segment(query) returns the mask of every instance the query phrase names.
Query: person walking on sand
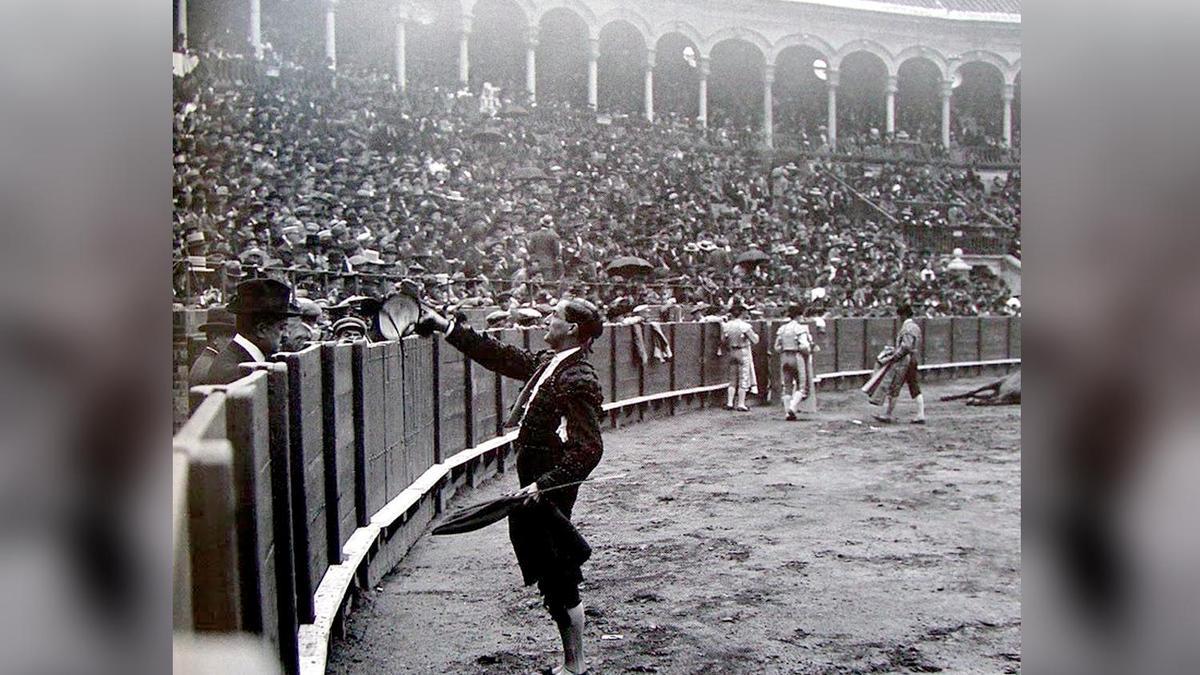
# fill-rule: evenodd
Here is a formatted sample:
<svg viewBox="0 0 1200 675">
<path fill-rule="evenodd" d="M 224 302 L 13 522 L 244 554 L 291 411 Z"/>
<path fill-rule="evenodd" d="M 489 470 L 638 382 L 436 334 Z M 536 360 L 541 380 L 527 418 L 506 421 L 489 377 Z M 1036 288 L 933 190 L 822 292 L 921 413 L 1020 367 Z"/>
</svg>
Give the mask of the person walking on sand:
<svg viewBox="0 0 1200 675">
<path fill-rule="evenodd" d="M 484 367 L 505 376 L 526 382 L 505 425 L 519 430 L 514 444 L 520 491 L 515 494 L 529 495 L 525 505 L 508 514 L 510 538 L 526 586 L 536 582 L 546 607 L 558 628 L 565 656 L 562 665 L 540 671 L 552 675 L 577 675 L 586 672 L 583 646 L 584 610 L 579 590 L 582 563 L 590 556 L 590 547 L 575 545 L 562 536 L 564 518 L 568 525 L 579 490 L 577 484 L 540 495 L 539 491 L 586 479 L 600 461 L 603 451 L 600 427 L 603 397 L 599 377 L 587 358 L 594 341 L 602 334 L 603 326 L 599 310 L 589 301 L 576 298 L 561 300 L 550 317 L 545 339 L 550 349 L 535 353 L 509 345 L 470 329 L 462 315 L 449 320 L 427 307 L 417 327 L 419 334 L 428 335 L 436 330 L 444 333 L 447 342 Z"/>
<path fill-rule="evenodd" d="M 721 325 L 721 350 L 728 354 L 727 370 L 729 379 L 726 410 L 748 411 L 745 401 L 747 392 L 757 393 L 756 375 L 754 369 L 752 353 L 752 346 L 758 343 L 759 337 L 750 324 L 742 318 L 746 308 L 740 304 L 734 304 L 730 310 L 730 319 Z"/>
<path fill-rule="evenodd" d="M 919 383 L 918 356 L 922 337 L 920 328 L 913 318 L 913 311 L 910 304 L 904 303 L 897 308 L 897 315 L 904 321 L 897 336 L 895 349 L 889 358 L 892 368 L 888 376 L 886 394 L 884 401 L 884 413 L 873 415 L 876 420 L 885 423 L 892 423 L 894 410 L 902 388 L 907 385 L 910 395 L 916 403 L 917 413 L 911 424 L 926 425 L 924 400 Z"/>
<path fill-rule="evenodd" d="M 804 309 L 799 303 L 789 307 L 788 315 L 790 320 L 777 331 L 773 350 L 781 356 L 783 404 L 787 421 L 796 421 L 800 404 L 811 395 L 813 384 L 811 362 L 814 342 L 808 328 L 801 320 L 804 315 Z"/>
</svg>

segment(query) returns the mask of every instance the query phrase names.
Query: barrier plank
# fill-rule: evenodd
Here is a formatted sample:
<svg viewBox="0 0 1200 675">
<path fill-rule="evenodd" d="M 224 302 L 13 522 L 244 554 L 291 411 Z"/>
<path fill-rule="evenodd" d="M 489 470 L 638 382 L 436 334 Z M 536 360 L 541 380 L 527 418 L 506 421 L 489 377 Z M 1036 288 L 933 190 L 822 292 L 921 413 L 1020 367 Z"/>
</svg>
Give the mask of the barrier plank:
<svg viewBox="0 0 1200 675">
<path fill-rule="evenodd" d="M 401 345 L 397 342 L 388 342 L 381 347 L 384 365 L 383 374 L 383 405 L 379 407 L 382 412 L 384 433 L 385 503 L 390 502 L 417 477 L 410 474 L 406 461 L 405 418 L 409 414 L 404 405 L 404 377 Z"/>
<path fill-rule="evenodd" d="M 980 356 L 980 360 L 990 360 L 1008 358 L 1009 321 L 1007 317 L 981 317 L 981 334 L 982 352 Z"/>
<path fill-rule="evenodd" d="M 612 333 L 614 326 L 605 324 L 602 335 L 597 339 L 593 341 L 592 352 L 588 359 L 595 369 L 601 383 L 604 401 L 615 401 L 612 374 L 613 357 L 612 340 Z"/>
<path fill-rule="evenodd" d="M 836 369 L 840 371 L 865 369 L 864 351 L 865 337 L 865 324 L 863 319 L 857 318 L 839 318 L 836 333 Z"/>
<path fill-rule="evenodd" d="M 1021 340 L 1022 336 L 1021 325 L 1021 321 L 1019 317 L 1011 317 L 1009 320 L 1008 333 L 1009 331 L 1008 358 L 1021 358 Z"/>
<path fill-rule="evenodd" d="M 439 366 L 438 375 L 439 388 L 438 427 L 440 455 L 443 460 L 466 447 L 465 356 L 457 349 L 444 343 L 438 351 Z"/>
<path fill-rule="evenodd" d="M 288 369 L 289 387 L 290 460 L 293 518 L 293 543 L 298 617 L 301 623 L 310 623 L 313 619 L 313 595 L 329 563 L 325 515 L 324 426 L 322 407 L 322 390 L 321 345 L 314 345 L 299 352 L 287 354 L 285 360 Z"/>
<path fill-rule="evenodd" d="M 701 349 L 701 336 L 702 326 L 695 323 L 677 323 L 672 325 L 675 335 L 675 366 L 676 387 L 680 389 L 688 389 L 701 386 L 702 382 L 701 372 L 703 355 Z"/>
<path fill-rule="evenodd" d="M 231 444 L 225 440 L 197 440 L 176 446 L 188 455 L 188 521 L 191 579 L 192 624 L 196 631 L 233 632 L 242 629 L 240 577 L 237 556 L 238 547 L 233 452 Z M 224 394 L 214 394 L 210 398 L 224 413 Z"/>
<path fill-rule="evenodd" d="M 272 644 L 279 644 L 278 596 L 274 589 L 276 575 L 275 564 L 274 528 L 269 433 L 267 372 L 258 371 L 231 384 L 227 389 L 226 416 L 228 435 L 233 451 L 234 484 L 236 497 L 235 514 L 238 548 L 237 553 L 241 595 L 242 631 L 263 634 Z"/>
<path fill-rule="evenodd" d="M 835 372 L 837 368 L 836 360 L 837 356 L 836 341 L 835 342 L 837 319 L 828 319 L 824 329 L 820 328 L 811 320 L 806 322 L 816 345 L 819 349 L 814 354 L 814 376 L 826 372 Z"/>
<path fill-rule="evenodd" d="M 759 338 L 758 342 L 752 346 L 752 356 L 754 365 L 759 398 L 764 402 L 771 398 L 769 394 L 772 380 L 768 354 L 773 333 L 770 322 L 763 320 L 750 322 Z"/>
<path fill-rule="evenodd" d="M 405 436 L 404 450 L 407 472 L 414 479 L 435 463 L 435 418 L 434 401 L 437 393 L 434 387 L 434 354 L 433 341 L 413 336 L 401 342 L 404 379 L 403 393 L 405 414 L 404 418 Z"/>
<path fill-rule="evenodd" d="M 479 365 L 471 362 L 469 368 L 472 387 L 471 398 L 471 407 L 472 445 L 477 445 L 486 440 L 496 436 L 498 421 L 496 400 L 497 392 L 497 378 L 495 374 Z"/>
<path fill-rule="evenodd" d="M 516 379 L 498 376 L 501 390 L 501 425 L 507 416 L 518 397 L 524 383 Z M 525 331 L 514 329 L 507 329 L 500 331 L 496 331 L 493 335 L 505 343 L 523 349 L 525 348 Z"/>
<path fill-rule="evenodd" d="M 703 335 L 702 344 L 704 368 L 702 385 L 720 384 L 729 380 L 727 372 L 727 358 L 723 356 L 717 356 L 721 333 L 720 324 L 716 322 L 701 323 L 701 330 Z"/>
<path fill-rule="evenodd" d="M 952 339 L 951 324 L 951 319 L 945 317 L 925 318 L 923 327 L 924 351 L 924 363 L 931 364 L 952 363 L 951 344 Z"/>
<path fill-rule="evenodd" d="M 952 321 L 953 344 L 951 357 L 953 362 L 963 362 L 979 360 L 979 320 L 975 317 L 954 317 Z"/>
<path fill-rule="evenodd" d="M 894 344 L 894 338 L 900 326 L 894 318 L 867 318 L 866 331 L 866 350 L 867 364 L 864 368 L 874 368 L 874 360 L 880 351 L 885 347 Z"/>
<path fill-rule="evenodd" d="M 634 344 L 633 326 L 613 325 L 611 329 L 614 337 L 613 342 L 613 355 L 616 365 L 615 376 L 615 401 L 640 396 L 641 361 Z"/>
<path fill-rule="evenodd" d="M 323 404 L 325 435 L 325 452 L 324 457 L 326 496 L 326 512 L 328 557 L 331 564 L 339 564 L 342 558 L 342 548 L 358 524 L 355 511 L 355 464 L 356 442 L 354 436 L 352 345 L 327 343 L 322 348 L 323 382 Z"/>
<path fill-rule="evenodd" d="M 372 515 L 387 502 L 387 477 L 386 416 L 388 408 L 384 382 L 386 374 L 386 342 L 371 344 L 360 342 L 355 345 L 352 359 L 354 374 L 354 408 L 356 451 L 356 471 L 357 477 L 356 508 L 358 527 L 365 526 Z"/>
<path fill-rule="evenodd" d="M 187 449 L 175 448 L 172 457 L 172 537 L 173 629 L 176 633 L 189 632 L 193 629 L 192 612 L 192 588 L 190 535 L 188 527 L 188 475 L 189 467 Z"/>
<path fill-rule="evenodd" d="M 285 672 L 296 673 L 299 669 L 297 630 L 299 625 L 297 605 L 293 551 L 291 493 L 288 391 L 287 366 L 282 363 L 273 363 L 266 368 L 268 375 L 269 447 L 271 467 L 272 531 L 274 540 L 275 594 L 278 620 L 279 656 Z"/>
<path fill-rule="evenodd" d="M 644 369 L 644 394 L 667 392 L 671 389 L 671 371 L 672 365 L 671 361 L 660 361 L 654 357 L 654 334 L 653 329 L 648 323 L 633 328 L 642 332 L 649 359 Z M 670 332 L 672 328 L 669 324 L 660 324 L 659 328 L 670 344 Z"/>
</svg>

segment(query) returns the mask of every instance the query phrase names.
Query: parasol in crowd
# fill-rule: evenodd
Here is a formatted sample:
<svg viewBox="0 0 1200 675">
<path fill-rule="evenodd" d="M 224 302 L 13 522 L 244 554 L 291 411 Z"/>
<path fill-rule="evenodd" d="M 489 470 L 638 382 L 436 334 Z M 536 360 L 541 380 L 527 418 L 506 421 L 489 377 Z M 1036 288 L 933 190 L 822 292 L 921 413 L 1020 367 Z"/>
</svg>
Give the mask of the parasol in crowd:
<svg viewBox="0 0 1200 675">
<path fill-rule="evenodd" d="M 506 107 L 498 113 L 498 116 L 504 118 L 510 118 L 523 117 L 529 114 L 527 110 L 523 107 L 518 105 L 515 105 Z"/>
<path fill-rule="evenodd" d="M 738 255 L 735 260 L 736 264 L 756 265 L 763 262 L 770 260 L 770 256 L 758 249 L 750 249 Z"/>
<path fill-rule="evenodd" d="M 549 178 L 540 168 L 534 167 L 518 167 L 511 173 L 511 179 L 519 181 L 540 180 L 548 180 Z"/>
<path fill-rule="evenodd" d="M 530 495 L 512 494 L 461 509 L 448 516 L 445 521 L 432 530 L 432 535 L 449 535 L 475 531 L 504 519 L 515 509 L 525 502 Z M 624 478 L 627 474 L 618 474 L 577 481 L 539 490 L 535 494 L 541 494 L 588 482 L 594 482 Z"/>
<path fill-rule="evenodd" d="M 617 274 L 624 276 L 631 276 L 637 274 L 650 273 L 654 268 L 650 263 L 644 259 L 633 256 L 621 256 L 614 259 L 606 265 L 606 270 L 610 275 Z"/>
<path fill-rule="evenodd" d="M 498 143 L 504 141 L 505 137 L 500 131 L 493 128 L 485 128 L 472 134 L 471 139 L 482 142 Z"/>
</svg>

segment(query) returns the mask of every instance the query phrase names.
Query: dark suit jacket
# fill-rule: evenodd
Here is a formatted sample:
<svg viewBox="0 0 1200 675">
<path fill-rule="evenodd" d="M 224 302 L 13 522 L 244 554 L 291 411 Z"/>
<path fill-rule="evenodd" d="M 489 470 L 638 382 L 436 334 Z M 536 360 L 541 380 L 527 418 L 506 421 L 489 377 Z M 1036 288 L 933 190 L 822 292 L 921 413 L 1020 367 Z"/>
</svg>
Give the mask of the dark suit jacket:
<svg viewBox="0 0 1200 675">
<path fill-rule="evenodd" d="M 567 358 L 528 402 L 515 446 L 518 478 L 521 487 L 537 481 L 541 489 L 585 479 L 599 463 L 603 450 L 600 428 L 603 394 L 598 376 L 582 350 Z M 549 571 L 576 568 L 591 554 L 585 543 L 582 547 L 551 521 L 548 509 L 531 508 L 509 516 L 510 537 L 526 584 L 532 584 Z M 551 349 L 535 353 L 506 344 L 475 331 L 459 321 L 446 340 L 473 360 L 501 375 L 530 382 L 555 355 Z M 578 485 L 547 493 L 543 498 L 569 521 L 578 492 Z M 559 435 L 565 419 L 565 440 Z"/>
<path fill-rule="evenodd" d="M 255 361 L 254 357 L 237 342 L 231 341 L 214 360 L 203 382 L 195 382 L 191 384 L 204 384 L 215 385 L 231 383 L 246 375 L 238 366 L 239 363 Z"/>
</svg>

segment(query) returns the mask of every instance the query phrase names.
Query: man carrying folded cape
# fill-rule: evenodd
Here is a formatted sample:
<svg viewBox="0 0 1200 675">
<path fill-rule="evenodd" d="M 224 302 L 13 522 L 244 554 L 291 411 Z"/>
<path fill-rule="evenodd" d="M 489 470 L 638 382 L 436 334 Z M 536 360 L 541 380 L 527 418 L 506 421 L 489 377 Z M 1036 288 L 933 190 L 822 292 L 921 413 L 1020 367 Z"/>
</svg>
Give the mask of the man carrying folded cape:
<svg viewBox="0 0 1200 675">
<path fill-rule="evenodd" d="M 603 326 L 598 308 L 583 299 L 570 299 L 559 302 L 549 322 L 545 339 L 551 349 L 535 353 L 509 345 L 472 330 L 461 317 L 449 320 L 426 307 L 416 331 L 424 336 L 436 331 L 444 333 L 447 341 L 474 361 L 494 372 L 526 382 L 505 426 L 519 430 L 515 445 L 517 471 L 522 494 L 529 495 L 529 503 L 508 515 L 510 538 L 526 585 L 537 583 L 547 608 L 558 627 L 564 650 L 564 664 L 542 672 L 573 675 L 585 672 L 583 649 L 584 612 L 578 586 L 582 579 L 581 566 L 592 552 L 569 522 L 578 493 L 577 485 L 540 494 L 536 491 L 586 479 L 599 462 L 603 451 L 600 429 L 603 395 L 598 374 L 586 359 L 594 340 L 602 334 Z"/>
</svg>

